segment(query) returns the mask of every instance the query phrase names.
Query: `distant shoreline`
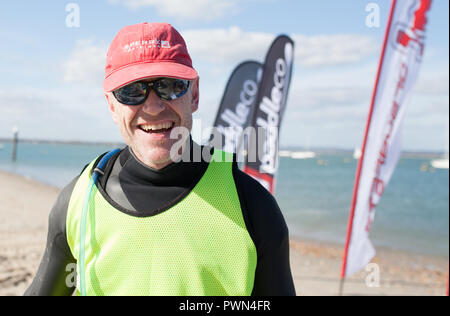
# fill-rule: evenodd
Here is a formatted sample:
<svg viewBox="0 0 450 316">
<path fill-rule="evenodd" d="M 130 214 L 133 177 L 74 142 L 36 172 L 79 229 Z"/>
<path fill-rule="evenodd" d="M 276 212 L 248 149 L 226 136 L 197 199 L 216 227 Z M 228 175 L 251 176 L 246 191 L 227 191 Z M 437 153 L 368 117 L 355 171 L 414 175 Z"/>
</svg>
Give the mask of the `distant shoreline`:
<svg viewBox="0 0 450 316">
<path fill-rule="evenodd" d="M 118 146 L 122 147 L 126 144 L 122 142 L 106 142 L 96 141 L 92 142 L 84 141 L 80 141 L 70 140 L 66 141 L 60 140 L 53 140 L 23 139 L 19 139 L 19 143 L 34 144 L 46 144 L 67 145 L 85 145 L 100 146 L 98 145 L 105 146 Z M 0 138 L 0 143 L 12 143 L 12 139 L 8 139 Z"/>
<path fill-rule="evenodd" d="M 99 146 L 110 146 L 123 147 L 127 145 L 122 142 L 109 142 L 95 141 L 91 142 L 87 141 L 65 140 L 52 140 L 30 139 L 19 139 L 19 143 L 34 144 L 44 144 L 67 145 L 76 145 Z M 293 152 L 302 151 L 311 151 L 320 154 L 353 154 L 354 149 L 342 148 L 327 148 L 319 147 L 315 148 L 313 147 L 309 148 L 288 146 L 281 146 L 279 151 L 289 151 Z M 444 155 L 446 153 L 442 151 L 402 151 L 402 158 L 438 158 Z M 4 143 L 12 143 L 12 139 L 0 138 L 0 144 Z"/>
</svg>

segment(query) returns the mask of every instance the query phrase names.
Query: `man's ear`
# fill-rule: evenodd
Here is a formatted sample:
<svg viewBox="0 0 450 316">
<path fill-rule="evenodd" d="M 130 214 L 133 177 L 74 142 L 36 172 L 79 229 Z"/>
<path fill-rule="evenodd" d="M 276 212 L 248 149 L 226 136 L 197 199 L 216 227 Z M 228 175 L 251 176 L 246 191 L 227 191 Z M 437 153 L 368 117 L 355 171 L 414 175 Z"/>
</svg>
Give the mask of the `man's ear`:
<svg viewBox="0 0 450 316">
<path fill-rule="evenodd" d="M 198 110 L 199 100 L 199 77 L 197 77 L 192 83 L 191 93 L 192 101 L 192 113 L 196 112 Z"/>
<path fill-rule="evenodd" d="M 108 104 L 108 107 L 110 111 L 112 118 L 115 123 L 117 123 L 117 115 L 115 106 L 113 102 L 111 93 L 106 92 L 104 93 Z"/>
</svg>

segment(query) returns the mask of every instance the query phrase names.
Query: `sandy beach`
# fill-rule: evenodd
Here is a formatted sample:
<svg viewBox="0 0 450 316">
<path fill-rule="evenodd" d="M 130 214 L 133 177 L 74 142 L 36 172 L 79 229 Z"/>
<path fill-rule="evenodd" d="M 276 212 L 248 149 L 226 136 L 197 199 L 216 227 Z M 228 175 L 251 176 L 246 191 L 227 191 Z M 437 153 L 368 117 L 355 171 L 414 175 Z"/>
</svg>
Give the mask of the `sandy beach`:
<svg viewBox="0 0 450 316">
<path fill-rule="evenodd" d="M 60 190 L 56 188 L 29 179 L 3 172 L 0 173 L 0 295 L 22 295 L 27 287 L 31 282 L 37 269 L 45 247 L 46 240 L 48 215 L 55 200 Z M 446 294 L 448 267 L 448 258 L 436 257 L 405 253 L 383 249 L 377 249 L 378 253 L 373 261 L 379 268 L 379 285 L 373 277 L 374 269 L 368 272 L 362 271 L 346 280 L 343 295 L 430 295 L 441 296 Z M 291 239 L 290 247 L 292 273 L 294 278 L 297 294 L 306 296 L 325 295 L 338 295 L 339 289 L 339 278 L 343 248 L 339 245 L 326 244 L 313 241 Z M 370 281 L 373 287 L 366 286 L 366 279 Z"/>
</svg>

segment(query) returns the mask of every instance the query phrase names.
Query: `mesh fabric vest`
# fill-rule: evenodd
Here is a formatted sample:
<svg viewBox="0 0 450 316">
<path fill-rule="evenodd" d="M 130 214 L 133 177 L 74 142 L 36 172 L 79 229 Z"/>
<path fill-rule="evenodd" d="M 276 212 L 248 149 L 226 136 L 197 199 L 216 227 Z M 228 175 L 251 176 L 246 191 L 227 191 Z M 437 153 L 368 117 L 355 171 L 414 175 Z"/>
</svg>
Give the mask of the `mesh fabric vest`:
<svg viewBox="0 0 450 316">
<path fill-rule="evenodd" d="M 72 253 L 79 265 L 85 264 L 86 295 L 204 295 L 209 296 L 224 295 L 231 296 L 250 295 L 253 287 L 257 256 L 255 247 L 245 225 L 232 171 L 232 155 L 216 149 L 212 160 L 203 176 L 187 196 L 179 202 L 159 214 L 149 217 L 138 217 L 126 214 L 118 210 L 107 201 L 95 186 L 90 200 L 86 226 L 85 251 L 85 263 L 79 262 L 80 254 L 80 222 L 82 209 L 94 162 L 89 165 L 81 175 L 75 186 L 69 203 L 66 226 L 68 243 Z M 80 282 L 79 275 L 77 281 L 78 295 Z"/>
</svg>

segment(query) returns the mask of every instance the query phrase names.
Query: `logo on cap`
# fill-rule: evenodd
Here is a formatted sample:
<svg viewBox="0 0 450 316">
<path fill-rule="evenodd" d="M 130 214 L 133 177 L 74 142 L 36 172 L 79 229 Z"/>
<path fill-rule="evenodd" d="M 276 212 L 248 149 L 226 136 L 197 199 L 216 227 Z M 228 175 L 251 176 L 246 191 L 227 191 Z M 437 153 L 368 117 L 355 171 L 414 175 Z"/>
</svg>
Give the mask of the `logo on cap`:
<svg viewBox="0 0 450 316">
<path fill-rule="evenodd" d="M 124 52 L 128 53 L 134 51 L 135 49 L 156 48 L 170 49 L 171 47 L 169 41 L 167 41 L 156 39 L 158 40 L 148 40 L 136 41 L 126 44 L 123 48 Z"/>
</svg>

